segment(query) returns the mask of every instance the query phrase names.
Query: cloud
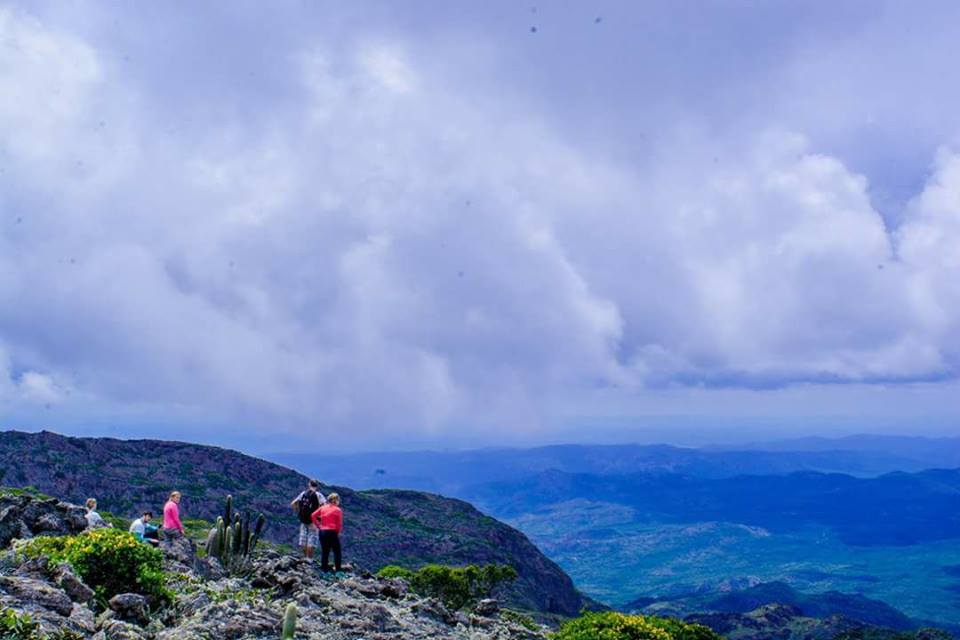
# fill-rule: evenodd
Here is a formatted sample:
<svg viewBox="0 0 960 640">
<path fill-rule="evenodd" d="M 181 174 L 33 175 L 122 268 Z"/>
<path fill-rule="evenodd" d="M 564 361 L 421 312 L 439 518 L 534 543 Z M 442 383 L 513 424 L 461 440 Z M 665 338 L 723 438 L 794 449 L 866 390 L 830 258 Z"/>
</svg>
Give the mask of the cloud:
<svg viewBox="0 0 960 640">
<path fill-rule="evenodd" d="M 411 38 L 376 30 L 343 37 L 264 38 L 263 59 L 182 87 L 151 58 L 132 69 L 118 62 L 145 52 L 76 35 L 13 9 L 0 10 L 0 87 L 18 87 L 17 100 L 0 100 L 0 208 L 0 346 L 8 356 L 0 374 L 0 403 L 32 423 L 38 420 L 20 401 L 28 396 L 95 419 L 137 413 L 152 421 L 203 420 L 250 429 L 266 425 L 319 438 L 348 429 L 355 441 L 475 431 L 494 441 L 516 432 L 548 434 L 560 406 L 571 415 L 600 388 L 628 401 L 656 389 L 702 387 L 774 389 L 796 384 L 912 383 L 957 376 L 959 160 L 943 150 L 933 175 L 892 232 L 872 203 L 870 181 L 795 129 L 763 125 L 733 137 L 679 117 L 654 134 L 642 162 L 592 149 L 536 100 L 455 77 Z M 201 55 L 199 40 L 177 41 L 180 56 Z M 252 91 L 262 76 L 270 93 Z"/>
</svg>

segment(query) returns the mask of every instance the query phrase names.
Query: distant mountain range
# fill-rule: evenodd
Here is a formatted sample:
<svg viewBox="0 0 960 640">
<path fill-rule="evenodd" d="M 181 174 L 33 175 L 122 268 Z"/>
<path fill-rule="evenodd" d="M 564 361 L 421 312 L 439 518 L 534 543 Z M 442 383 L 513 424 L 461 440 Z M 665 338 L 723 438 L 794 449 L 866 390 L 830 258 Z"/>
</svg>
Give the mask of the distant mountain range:
<svg viewBox="0 0 960 640">
<path fill-rule="evenodd" d="M 768 476 L 739 476 L 728 478 L 706 479 L 667 473 L 648 473 L 621 475 L 573 474 L 551 470 L 517 481 L 490 482 L 465 489 L 461 495 L 501 517 L 514 517 L 570 500 L 583 499 L 625 505 L 635 510 L 640 520 L 674 523 L 725 521 L 761 527 L 777 532 L 795 531 L 812 524 L 832 528 L 843 542 L 853 545 L 906 545 L 960 537 L 960 469 L 956 470 L 931 470 L 914 473 L 895 472 L 867 480 L 846 475 L 805 472 Z"/>
<path fill-rule="evenodd" d="M 811 437 L 752 443 L 738 448 L 740 450 L 749 450 L 767 452 L 812 452 L 845 451 L 872 454 L 890 455 L 904 461 L 926 468 L 951 468 L 960 467 L 960 437 L 941 437 L 935 438 L 904 436 L 861 434 L 837 438 Z M 912 470 L 906 466 L 899 466 L 897 470 Z"/>
<path fill-rule="evenodd" d="M 523 449 L 511 448 L 452 451 L 387 452 L 338 455 L 326 455 L 322 452 L 265 454 L 268 458 L 306 473 L 329 478 L 333 481 L 359 488 L 404 488 L 430 491 L 452 496 L 461 496 L 467 487 L 488 482 L 517 480 L 549 470 L 600 475 L 619 475 L 652 472 L 665 472 L 704 478 L 726 478 L 739 475 L 780 475 L 803 471 L 847 474 L 860 477 L 872 477 L 895 471 L 919 471 L 932 468 L 960 468 L 960 438 L 935 439 L 881 436 L 856 436 L 834 440 L 818 438 L 755 444 L 737 448 L 688 448 L 665 445 L 557 445 Z"/>
<path fill-rule="evenodd" d="M 293 542 L 298 525 L 288 503 L 306 486 L 307 477 L 284 467 L 226 449 L 176 442 L 65 437 L 51 432 L 29 433 L 10 431 L 0 433 L 0 484 L 17 487 L 31 486 L 49 494 L 78 503 L 91 496 L 98 498 L 101 509 L 130 517 L 147 507 L 159 512 L 170 490 L 183 491 L 183 517 L 213 520 L 222 511 L 224 496 L 232 494 L 239 509 L 263 512 L 269 518 L 265 538 L 289 544 Z M 345 513 L 345 553 L 349 561 L 372 570 L 391 564 L 418 566 L 432 562 L 455 564 L 498 562 L 513 565 L 519 574 L 511 595 L 517 605 L 533 610 L 570 615 L 576 614 L 588 601 L 576 591 L 570 578 L 518 531 L 476 510 L 466 502 L 413 491 L 355 491 L 346 487 L 324 485 L 323 491 L 337 490 L 342 496 Z"/>
</svg>

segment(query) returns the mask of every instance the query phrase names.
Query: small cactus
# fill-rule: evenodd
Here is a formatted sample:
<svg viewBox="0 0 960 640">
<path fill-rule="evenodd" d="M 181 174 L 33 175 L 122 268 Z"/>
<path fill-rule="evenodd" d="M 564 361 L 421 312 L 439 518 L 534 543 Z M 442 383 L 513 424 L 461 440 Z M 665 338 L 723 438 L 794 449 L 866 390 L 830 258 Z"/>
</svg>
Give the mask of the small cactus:
<svg viewBox="0 0 960 640">
<path fill-rule="evenodd" d="M 296 630 L 297 607 L 294 603 L 290 603 L 287 607 L 284 617 L 281 638 L 281 640 L 293 640 Z"/>
</svg>

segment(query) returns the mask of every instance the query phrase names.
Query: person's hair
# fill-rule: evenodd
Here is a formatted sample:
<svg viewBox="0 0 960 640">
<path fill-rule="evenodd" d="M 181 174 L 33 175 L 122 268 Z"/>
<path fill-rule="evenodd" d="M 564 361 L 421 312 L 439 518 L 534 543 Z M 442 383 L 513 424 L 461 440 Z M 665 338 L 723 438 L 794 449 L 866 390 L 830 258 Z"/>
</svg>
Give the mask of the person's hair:
<svg viewBox="0 0 960 640">
<path fill-rule="evenodd" d="M 333 492 L 327 495 L 327 501 L 332 503 L 339 504 L 340 500 L 340 495 L 335 492 Z"/>
<path fill-rule="evenodd" d="M 168 500 L 172 500 L 175 497 L 179 497 L 182 495 L 180 491 L 173 490 L 169 495 Z"/>
<path fill-rule="evenodd" d="M 147 510 L 142 512 L 142 517 L 153 517 L 153 515 L 152 511 Z"/>
<path fill-rule="evenodd" d="M 94 498 L 88 498 L 85 503 L 86 507 L 89 509 L 93 509 L 97 504 L 97 500 Z"/>
<path fill-rule="evenodd" d="M 319 488 L 320 484 L 320 482 L 316 479 L 310 479 L 308 485 L 310 488 L 315 489 Z"/>
</svg>

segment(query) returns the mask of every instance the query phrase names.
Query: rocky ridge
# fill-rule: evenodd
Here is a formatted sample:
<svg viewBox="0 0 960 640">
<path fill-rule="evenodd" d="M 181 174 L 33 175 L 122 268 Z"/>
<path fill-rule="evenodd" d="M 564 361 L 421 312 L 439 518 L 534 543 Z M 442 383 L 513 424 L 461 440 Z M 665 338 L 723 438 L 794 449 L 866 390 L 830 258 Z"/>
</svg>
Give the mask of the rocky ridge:
<svg viewBox="0 0 960 640">
<path fill-rule="evenodd" d="M 51 432 L 31 433 L 8 431 L 0 433 L 0 484 L 19 487 L 32 486 L 48 494 L 79 503 L 89 496 L 96 496 L 103 510 L 130 517 L 145 507 L 158 511 L 170 490 L 179 488 L 184 495 L 181 507 L 183 517 L 213 520 L 222 510 L 223 498 L 231 493 L 242 510 L 265 513 L 268 523 L 264 536 L 273 542 L 293 544 L 298 526 L 288 504 L 306 485 L 306 476 L 276 464 L 222 448 L 178 442 L 65 437 Z M 340 492 L 345 512 L 344 549 L 346 559 L 354 565 L 374 571 L 390 563 L 415 568 L 431 562 L 454 565 L 498 563 L 513 565 L 520 575 L 508 595 L 511 603 L 519 608 L 561 615 L 574 615 L 591 602 L 579 593 L 561 568 L 546 557 L 520 532 L 480 512 L 467 502 L 414 491 L 354 491 L 349 488 L 325 485 L 322 490 Z"/>
<path fill-rule="evenodd" d="M 200 574 L 216 575 L 215 562 L 189 557 L 190 543 L 180 543 L 167 550 L 168 569 L 178 569 L 172 582 L 173 604 L 151 614 L 149 601 L 139 594 L 119 594 L 110 600 L 108 609 L 96 616 L 91 605 L 93 593 L 66 565 L 52 566 L 44 557 L 21 562 L 8 552 L 0 576 L 0 606 L 31 617 L 45 634 L 70 633 L 72 638 L 88 640 L 156 640 L 219 639 L 246 640 L 279 638 L 284 612 L 291 602 L 298 610 L 296 638 L 315 640 L 395 640 L 406 639 L 493 640 L 545 640 L 547 629 L 508 616 L 494 600 L 481 601 L 471 612 L 451 611 L 438 601 L 413 595 L 402 580 L 379 578 L 366 574 L 335 578 L 319 573 L 316 564 L 297 557 L 267 551 L 255 559 L 246 577 L 204 577 Z M 203 565 L 207 570 L 185 569 Z"/>
</svg>

